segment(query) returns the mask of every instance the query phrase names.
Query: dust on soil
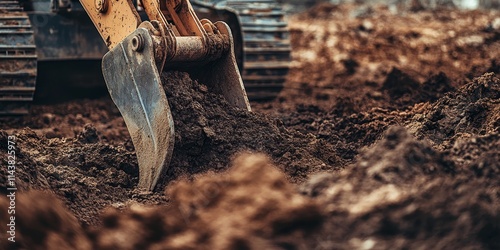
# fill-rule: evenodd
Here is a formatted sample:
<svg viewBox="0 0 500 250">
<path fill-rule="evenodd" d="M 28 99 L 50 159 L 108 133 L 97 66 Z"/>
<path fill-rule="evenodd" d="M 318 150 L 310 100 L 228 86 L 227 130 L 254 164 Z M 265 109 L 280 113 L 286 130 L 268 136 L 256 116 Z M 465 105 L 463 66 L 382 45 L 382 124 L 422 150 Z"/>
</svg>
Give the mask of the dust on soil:
<svg viewBox="0 0 500 250">
<path fill-rule="evenodd" d="M 276 101 L 268 103 L 253 103 L 253 113 L 231 108 L 223 99 L 183 73 L 171 72 L 164 73 L 164 85 L 172 110 L 176 129 L 174 154 L 166 178 L 154 193 L 136 189 L 138 173 L 136 158 L 123 120 L 109 99 L 80 100 L 54 105 L 35 105 L 33 116 L 3 119 L 0 134 L 0 148 L 6 152 L 8 135 L 17 135 L 17 154 L 16 184 L 19 190 L 19 242 L 5 247 L 32 249 L 80 248 L 84 249 L 165 247 L 181 249 L 217 248 L 230 249 L 354 249 L 456 248 L 491 249 L 500 248 L 499 162 L 500 88 L 498 59 L 500 55 L 500 31 L 491 25 L 499 16 L 498 12 L 445 10 L 411 12 L 394 16 L 388 8 L 350 5 L 320 5 L 290 19 L 293 50 L 293 66 L 285 89 Z M 259 156 L 238 157 L 227 171 L 233 155 L 242 150 L 266 153 L 270 159 Z M 1 187 L 7 187 L 7 168 L 2 168 L 0 177 Z M 60 204 L 46 193 L 54 193 L 65 204 Z M 0 200 L 3 207 L 8 205 L 4 194 Z M 8 223 L 4 213 L 0 223 Z M 6 157 L 2 157 L 2 165 L 7 165 Z"/>
</svg>

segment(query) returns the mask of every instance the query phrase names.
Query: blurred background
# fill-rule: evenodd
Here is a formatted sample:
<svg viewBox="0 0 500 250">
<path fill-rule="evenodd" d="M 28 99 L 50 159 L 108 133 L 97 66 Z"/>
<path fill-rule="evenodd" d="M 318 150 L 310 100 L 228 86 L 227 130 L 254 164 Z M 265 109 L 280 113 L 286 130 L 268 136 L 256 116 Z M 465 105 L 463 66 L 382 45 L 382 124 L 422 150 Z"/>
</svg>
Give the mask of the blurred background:
<svg viewBox="0 0 500 250">
<path fill-rule="evenodd" d="M 284 5 L 288 12 L 298 12 L 311 7 L 319 3 L 330 3 L 337 4 L 346 3 L 369 4 L 377 5 L 381 4 L 390 6 L 393 11 L 399 11 L 418 8 L 425 9 L 448 8 L 475 9 L 481 8 L 484 9 L 500 9 L 500 0 L 280 0 Z"/>
</svg>

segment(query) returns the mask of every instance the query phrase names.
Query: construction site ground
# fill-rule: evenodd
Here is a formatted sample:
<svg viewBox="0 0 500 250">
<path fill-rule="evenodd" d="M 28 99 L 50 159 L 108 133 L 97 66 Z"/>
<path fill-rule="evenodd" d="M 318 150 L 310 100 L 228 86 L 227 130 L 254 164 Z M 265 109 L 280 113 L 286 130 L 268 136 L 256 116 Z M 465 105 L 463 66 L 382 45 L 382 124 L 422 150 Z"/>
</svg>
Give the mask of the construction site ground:
<svg viewBox="0 0 500 250">
<path fill-rule="evenodd" d="M 276 100 L 263 103 L 252 102 L 253 113 L 231 108 L 221 97 L 210 92 L 203 83 L 194 81 L 183 72 L 163 72 L 164 85 L 175 123 L 175 150 L 166 177 L 153 192 L 137 189 L 138 167 L 132 143 L 120 114 L 108 96 L 81 98 L 56 103 L 34 102 L 30 116 L 2 118 L 0 130 L 0 185 L 4 194 L 0 199 L 2 210 L 9 205 L 7 186 L 7 153 L 9 136 L 16 136 L 16 242 L 5 241 L 9 236 L 5 227 L 11 217 L 2 211 L 1 249 L 500 249 L 500 12 L 482 10 L 466 11 L 450 9 L 412 10 L 396 13 L 387 7 L 323 4 L 289 17 L 292 47 L 292 66 L 286 86 Z"/>
</svg>

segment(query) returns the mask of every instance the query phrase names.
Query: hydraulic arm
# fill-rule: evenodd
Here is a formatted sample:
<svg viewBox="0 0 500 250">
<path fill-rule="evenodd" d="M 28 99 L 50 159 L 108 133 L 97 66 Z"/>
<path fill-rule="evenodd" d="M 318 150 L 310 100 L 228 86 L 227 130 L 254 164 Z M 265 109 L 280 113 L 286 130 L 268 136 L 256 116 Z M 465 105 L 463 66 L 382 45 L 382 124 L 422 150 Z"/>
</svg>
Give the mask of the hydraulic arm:
<svg viewBox="0 0 500 250">
<path fill-rule="evenodd" d="M 123 116 L 135 147 L 139 165 L 139 186 L 151 190 L 153 189 L 169 164 L 174 146 L 174 124 L 166 96 L 159 75 L 164 69 L 172 69 L 186 71 L 195 79 L 208 86 L 211 91 L 221 94 L 232 105 L 239 108 L 251 110 L 235 59 L 231 32 L 227 24 L 220 22 L 213 23 L 207 19 L 199 20 L 188 0 L 164 0 L 159 2 L 154 0 L 141 0 L 149 21 L 142 21 L 131 0 L 80 0 L 110 51 L 103 57 L 102 70 L 110 95 Z"/>
</svg>

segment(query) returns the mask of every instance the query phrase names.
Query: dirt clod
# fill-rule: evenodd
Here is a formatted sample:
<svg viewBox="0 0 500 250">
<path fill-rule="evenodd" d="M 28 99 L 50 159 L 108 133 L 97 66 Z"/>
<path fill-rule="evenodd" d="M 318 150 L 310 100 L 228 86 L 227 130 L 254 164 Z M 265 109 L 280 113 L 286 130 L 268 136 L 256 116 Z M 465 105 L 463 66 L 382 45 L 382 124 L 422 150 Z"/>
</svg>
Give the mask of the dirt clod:
<svg viewBox="0 0 500 250">
<path fill-rule="evenodd" d="M 78 134 L 77 136 L 77 140 L 82 143 L 95 143 L 99 141 L 99 136 L 98 136 L 96 128 L 91 124 L 86 124 L 84 127 L 83 131 Z"/>
</svg>

